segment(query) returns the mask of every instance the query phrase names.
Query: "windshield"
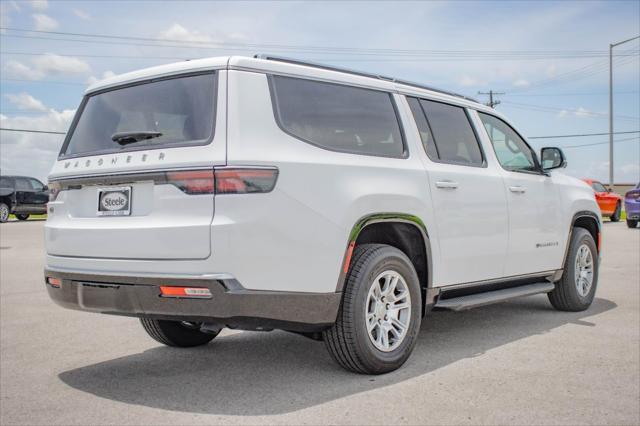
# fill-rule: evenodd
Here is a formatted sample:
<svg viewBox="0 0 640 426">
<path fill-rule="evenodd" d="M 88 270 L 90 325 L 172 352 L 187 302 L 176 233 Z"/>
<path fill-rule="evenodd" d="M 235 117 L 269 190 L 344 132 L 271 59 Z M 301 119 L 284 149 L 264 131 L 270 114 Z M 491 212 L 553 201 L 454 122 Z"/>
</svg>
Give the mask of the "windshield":
<svg viewBox="0 0 640 426">
<path fill-rule="evenodd" d="M 112 90 L 88 96 L 81 107 L 80 116 L 67 139 L 61 151 L 62 156 L 88 155 L 127 150 L 190 144 L 203 144 L 208 142 L 213 134 L 215 111 L 216 78 L 214 73 L 208 73 L 153 81 Z"/>
</svg>

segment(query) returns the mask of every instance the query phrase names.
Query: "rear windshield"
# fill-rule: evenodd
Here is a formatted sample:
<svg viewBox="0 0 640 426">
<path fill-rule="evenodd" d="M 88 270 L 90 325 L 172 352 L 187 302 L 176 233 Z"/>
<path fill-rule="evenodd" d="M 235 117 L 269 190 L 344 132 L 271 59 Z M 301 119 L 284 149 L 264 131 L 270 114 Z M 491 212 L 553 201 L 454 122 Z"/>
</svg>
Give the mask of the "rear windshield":
<svg viewBox="0 0 640 426">
<path fill-rule="evenodd" d="M 99 93 L 86 97 L 81 107 L 80 114 L 61 151 L 61 156 L 77 156 L 160 147 L 205 144 L 209 142 L 214 132 L 216 81 L 215 72 L 153 81 Z"/>
</svg>

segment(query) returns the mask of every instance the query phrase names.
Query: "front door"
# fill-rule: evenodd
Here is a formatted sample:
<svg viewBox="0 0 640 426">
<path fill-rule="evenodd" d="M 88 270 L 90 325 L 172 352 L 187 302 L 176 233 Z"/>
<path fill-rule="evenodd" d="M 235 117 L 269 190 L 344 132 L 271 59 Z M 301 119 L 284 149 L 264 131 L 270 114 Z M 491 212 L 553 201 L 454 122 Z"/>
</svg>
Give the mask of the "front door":
<svg viewBox="0 0 640 426">
<path fill-rule="evenodd" d="M 502 171 L 509 210 L 509 243 L 504 276 L 514 276 L 553 270 L 561 268 L 565 243 L 561 238 L 564 234 L 560 228 L 563 221 L 561 217 L 559 194 L 551 176 L 545 175 L 541 170 L 534 152 L 514 129 L 501 119 L 491 115 L 480 112 L 478 114 L 489 138 Z"/>
</svg>

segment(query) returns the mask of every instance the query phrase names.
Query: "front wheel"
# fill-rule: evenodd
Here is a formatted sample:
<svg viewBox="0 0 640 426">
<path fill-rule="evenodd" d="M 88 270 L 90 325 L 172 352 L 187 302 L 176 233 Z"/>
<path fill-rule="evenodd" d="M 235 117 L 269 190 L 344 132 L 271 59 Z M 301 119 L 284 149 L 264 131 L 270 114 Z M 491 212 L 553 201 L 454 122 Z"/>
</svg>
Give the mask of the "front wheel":
<svg viewBox="0 0 640 426">
<path fill-rule="evenodd" d="M 619 203 L 617 203 L 616 207 L 613 214 L 610 218 L 611 221 L 613 222 L 617 222 L 620 220 L 621 214 L 621 204 Z"/>
<path fill-rule="evenodd" d="M 547 294 L 551 303 L 557 310 L 576 312 L 586 310 L 591 304 L 595 295 L 598 279 L 599 264 L 597 247 L 591 234 L 585 228 L 574 228 L 573 230 L 562 278 L 555 285 L 555 289 Z"/>
<path fill-rule="evenodd" d="M 394 247 L 381 244 L 364 244 L 356 247 L 345 283 L 343 298 L 336 322 L 331 328 L 323 332 L 324 342 L 329 352 L 336 362 L 346 369 L 354 372 L 368 374 L 381 374 L 395 370 L 404 364 L 413 350 L 419 333 L 421 320 L 421 297 L 419 281 L 413 265 L 404 253 Z"/>
<path fill-rule="evenodd" d="M 26 221 L 29 217 L 31 215 L 27 214 L 15 214 L 16 218 L 21 221 Z"/>
<path fill-rule="evenodd" d="M 8 221 L 10 210 L 8 205 L 2 202 L 0 202 L 0 223 L 4 223 Z"/>
<path fill-rule="evenodd" d="M 638 221 L 636 220 L 631 220 L 627 219 L 626 221 L 628 228 L 636 228 Z"/>
<path fill-rule="evenodd" d="M 191 347 L 203 345 L 208 343 L 217 336 L 217 333 L 204 333 L 199 330 L 199 324 L 179 321 L 158 320 L 142 318 L 140 320 L 144 329 L 150 337 L 159 342 L 168 346 L 177 347 Z"/>
</svg>

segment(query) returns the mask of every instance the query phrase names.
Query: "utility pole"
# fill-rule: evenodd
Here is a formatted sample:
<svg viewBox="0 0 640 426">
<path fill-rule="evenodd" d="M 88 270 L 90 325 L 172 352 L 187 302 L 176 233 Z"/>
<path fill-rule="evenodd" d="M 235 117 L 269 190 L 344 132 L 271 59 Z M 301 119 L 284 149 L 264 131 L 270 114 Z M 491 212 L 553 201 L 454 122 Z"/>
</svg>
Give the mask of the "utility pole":
<svg viewBox="0 0 640 426">
<path fill-rule="evenodd" d="M 617 43 L 609 44 L 609 188 L 613 190 L 614 180 L 614 157 L 613 136 L 614 132 L 613 113 L 613 48 L 627 42 L 640 38 L 640 35 Z"/>
<path fill-rule="evenodd" d="M 494 101 L 494 95 L 503 95 L 506 93 L 502 92 L 495 92 L 492 90 L 488 91 L 490 92 L 478 92 L 479 95 L 489 95 L 489 101 L 486 105 L 492 108 L 501 103 L 501 101 L 497 100 Z"/>
</svg>

